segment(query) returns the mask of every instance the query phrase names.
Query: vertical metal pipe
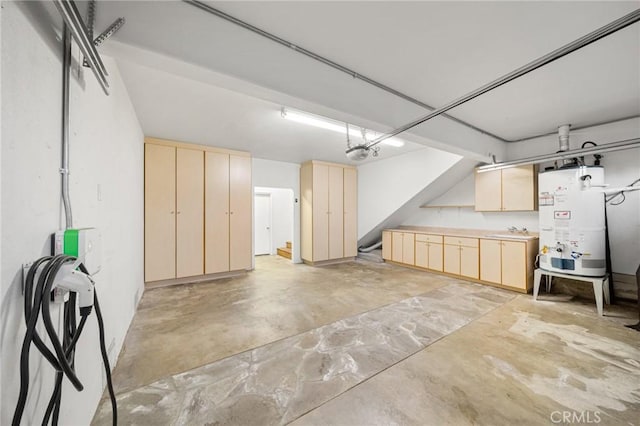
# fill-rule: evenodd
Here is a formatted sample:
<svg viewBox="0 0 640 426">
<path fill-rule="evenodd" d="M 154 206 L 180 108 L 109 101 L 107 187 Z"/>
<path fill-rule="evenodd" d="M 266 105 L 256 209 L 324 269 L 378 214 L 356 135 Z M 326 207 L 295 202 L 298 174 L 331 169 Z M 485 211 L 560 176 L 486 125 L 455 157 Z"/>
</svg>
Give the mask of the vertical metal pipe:
<svg viewBox="0 0 640 426">
<path fill-rule="evenodd" d="M 70 82 L 71 60 L 71 36 L 70 31 L 67 25 L 63 23 L 63 42 L 62 97 L 62 156 L 60 172 L 61 174 L 62 198 L 64 207 L 65 219 L 65 225 L 67 229 L 73 227 L 73 222 L 71 205 L 69 193 L 69 102 Z"/>
</svg>

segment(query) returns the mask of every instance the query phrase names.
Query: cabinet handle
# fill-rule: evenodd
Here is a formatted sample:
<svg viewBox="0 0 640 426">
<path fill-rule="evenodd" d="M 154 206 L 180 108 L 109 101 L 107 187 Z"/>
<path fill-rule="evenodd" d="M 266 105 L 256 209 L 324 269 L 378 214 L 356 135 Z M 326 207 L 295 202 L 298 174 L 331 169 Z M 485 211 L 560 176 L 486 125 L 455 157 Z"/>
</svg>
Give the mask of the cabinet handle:
<svg viewBox="0 0 640 426">
<path fill-rule="evenodd" d="M 234 212 L 231 211 L 229 214 L 232 215 Z"/>
<path fill-rule="evenodd" d="M 181 214 L 181 212 L 179 211 L 177 211 L 177 214 Z"/>
<path fill-rule="evenodd" d="M 174 211 L 170 211 L 170 214 L 174 214 Z"/>
</svg>

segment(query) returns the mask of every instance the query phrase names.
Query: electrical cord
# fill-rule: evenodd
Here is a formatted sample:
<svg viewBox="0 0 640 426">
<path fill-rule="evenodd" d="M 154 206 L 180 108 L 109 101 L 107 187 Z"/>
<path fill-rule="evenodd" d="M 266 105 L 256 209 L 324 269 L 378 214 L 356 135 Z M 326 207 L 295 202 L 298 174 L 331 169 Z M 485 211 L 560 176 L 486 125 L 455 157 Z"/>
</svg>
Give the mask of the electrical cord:
<svg viewBox="0 0 640 426">
<path fill-rule="evenodd" d="M 32 342 L 56 371 L 55 386 L 45 412 L 42 424 L 47 425 L 51 419 L 53 425 L 58 425 L 61 402 L 63 377 L 67 377 L 79 392 L 84 389 L 74 370 L 75 347 L 91 311 L 91 306 L 80 308 L 80 322 L 76 325 L 76 292 L 70 292 L 68 300 L 64 303 L 62 341 L 57 334 L 51 318 L 50 305 L 51 293 L 57 274 L 64 264 L 76 262 L 76 257 L 64 255 L 42 257 L 34 262 L 27 273 L 24 290 L 24 302 L 26 330 L 20 357 L 20 391 L 12 422 L 12 426 L 19 426 L 25 409 L 29 385 L 29 355 Z M 105 341 L 104 323 L 98 300 L 97 293 L 94 288 L 94 303 L 99 330 L 100 346 L 112 406 L 113 426 L 117 425 L 117 408 L 111 376 L 111 371 Z M 53 349 L 52 352 L 39 335 L 36 327 L 40 314 Z M 79 268 L 82 273 L 89 274 L 84 265 L 80 264 Z M 35 279 L 39 269 L 41 274 Z"/>
<path fill-rule="evenodd" d="M 605 198 L 606 203 L 608 203 L 613 206 L 617 206 L 621 204 L 626 200 L 625 192 L 624 190 L 613 194 Z M 636 185 L 636 184 L 640 182 L 640 178 L 632 182 L 631 184 L 627 185 L 627 187 L 631 187 Z M 611 201 L 621 196 L 623 198 L 619 201 L 614 203 Z"/>
</svg>

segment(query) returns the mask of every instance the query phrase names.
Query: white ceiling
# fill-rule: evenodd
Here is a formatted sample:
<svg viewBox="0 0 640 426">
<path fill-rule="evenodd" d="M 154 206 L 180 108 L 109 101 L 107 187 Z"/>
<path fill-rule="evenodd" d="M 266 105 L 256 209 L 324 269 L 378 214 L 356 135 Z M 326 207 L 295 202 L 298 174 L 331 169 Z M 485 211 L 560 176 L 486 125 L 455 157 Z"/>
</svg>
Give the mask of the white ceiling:
<svg viewBox="0 0 640 426">
<path fill-rule="evenodd" d="M 145 135 L 240 150 L 250 151 L 253 157 L 298 163 L 313 159 L 334 162 L 349 163 L 344 153 L 346 146 L 346 137 L 342 134 L 283 119 L 280 111 L 281 105 L 221 88 L 211 84 L 120 59 L 118 63 L 120 73 L 124 81 Z M 406 141 L 404 147 L 400 148 L 382 145 L 378 157 L 369 157 L 365 162 L 388 158 L 420 149 L 426 149 L 423 145 Z M 190 65 L 181 64 L 182 70 Z M 361 140 L 354 139 L 353 143 L 361 143 Z"/>
<path fill-rule="evenodd" d="M 392 2 L 298 2 L 210 2 L 214 7 L 342 64 L 434 106 L 441 105 L 638 8 L 638 2 Z M 117 16 L 125 16 L 127 23 L 114 39 L 168 55 L 290 95 L 390 126 L 401 125 L 423 114 L 424 110 L 232 24 L 182 2 L 100 2 L 97 28 L 103 28 Z M 631 26 L 453 110 L 450 114 L 507 139 L 518 139 L 552 131 L 561 123 L 582 126 L 640 114 L 640 23 Z M 425 122 L 421 128 L 437 125 Z"/>
</svg>

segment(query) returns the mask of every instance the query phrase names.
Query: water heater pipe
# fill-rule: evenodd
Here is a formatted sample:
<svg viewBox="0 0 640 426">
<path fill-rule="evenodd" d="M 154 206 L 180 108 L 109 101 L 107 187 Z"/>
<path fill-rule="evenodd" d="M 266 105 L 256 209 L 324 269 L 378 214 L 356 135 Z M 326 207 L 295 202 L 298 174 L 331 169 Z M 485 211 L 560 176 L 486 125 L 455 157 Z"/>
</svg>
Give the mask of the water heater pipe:
<svg viewBox="0 0 640 426">
<path fill-rule="evenodd" d="M 563 159 L 572 159 L 583 155 L 596 154 L 636 148 L 640 148 L 640 138 L 634 138 L 605 144 L 596 146 L 591 146 L 584 148 L 530 157 L 509 161 L 481 166 L 477 168 L 478 172 L 483 172 L 502 169 L 512 167 L 532 164 L 536 164 Z"/>
<path fill-rule="evenodd" d="M 562 152 L 570 150 L 569 137 L 569 133 L 571 125 L 570 124 L 566 124 L 558 127 L 559 141 L 559 151 Z"/>
</svg>

